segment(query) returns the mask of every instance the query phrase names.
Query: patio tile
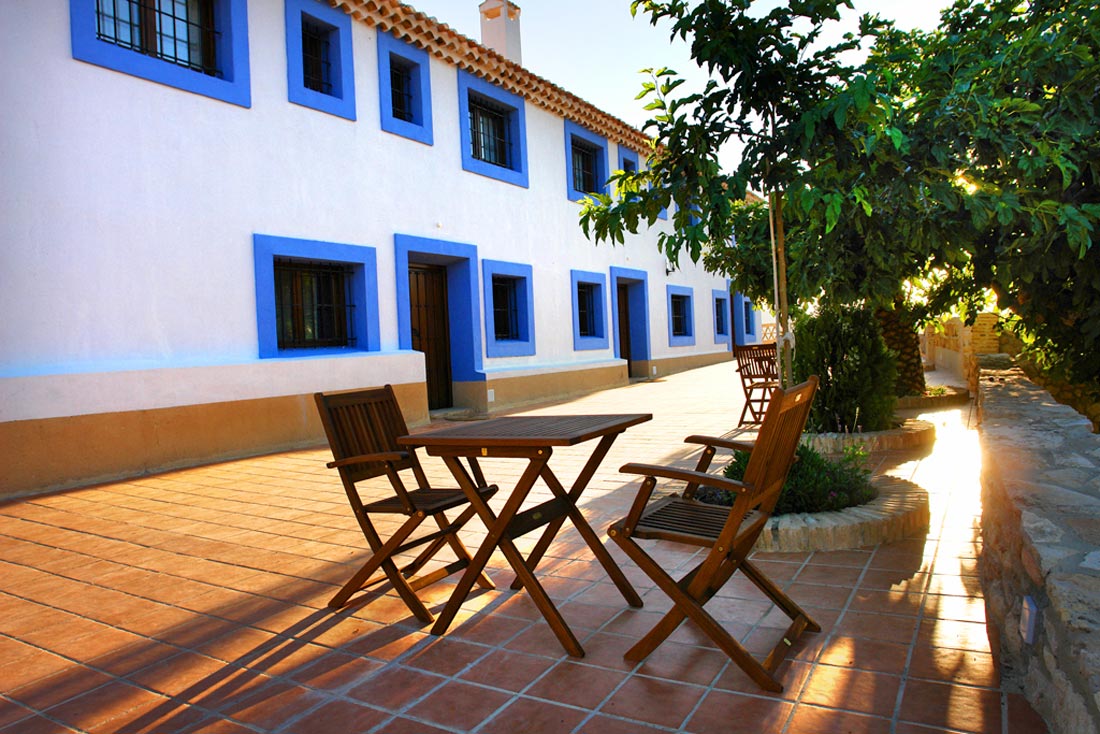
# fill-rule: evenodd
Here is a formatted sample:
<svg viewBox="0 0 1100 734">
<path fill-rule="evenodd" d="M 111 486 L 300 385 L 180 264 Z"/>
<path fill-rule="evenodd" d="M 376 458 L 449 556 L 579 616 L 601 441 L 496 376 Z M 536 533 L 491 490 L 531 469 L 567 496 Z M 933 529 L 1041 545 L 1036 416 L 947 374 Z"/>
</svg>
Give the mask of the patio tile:
<svg viewBox="0 0 1100 734">
<path fill-rule="evenodd" d="M 348 695 L 367 704 L 396 712 L 441 685 L 447 679 L 410 669 L 396 666 L 380 671 L 364 682 L 350 689 Z"/>
<path fill-rule="evenodd" d="M 551 658 L 507 650 L 495 649 L 461 674 L 460 679 L 466 682 L 517 692 L 521 691 L 555 665 L 555 661 Z"/>
<path fill-rule="evenodd" d="M 899 721 L 912 722 L 927 726 L 947 728 L 968 732 L 982 733 L 989 732 L 994 733 L 1001 732 L 1001 694 L 996 691 L 950 683 L 936 683 L 910 679 L 906 684 L 899 712 Z"/>
<path fill-rule="evenodd" d="M 854 637 L 864 638 L 909 645 L 917 628 L 917 618 L 910 616 L 896 616 L 879 613 L 847 612 L 835 629 L 836 634 Z"/>
<path fill-rule="evenodd" d="M 241 734 L 375 730 L 377 734 L 535 731 L 616 734 L 684 731 L 879 732 L 918 734 L 943 731 L 1037 734 L 1047 727 L 1021 696 L 1001 692 L 984 625 L 984 605 L 977 577 L 979 491 L 976 480 L 932 471 L 937 455 L 885 457 L 880 467 L 926 484 L 933 504 L 931 530 L 889 545 L 845 551 L 753 554 L 754 561 L 823 625 L 821 633 L 802 635 L 776 673 L 785 691 L 766 694 L 691 622 L 684 623 L 640 664 L 621 658 L 672 604 L 613 542 L 607 547 L 646 604 L 631 609 L 569 525 L 552 544 L 537 572 L 586 651 L 584 659 L 567 656 L 526 593 L 509 590 L 514 574 L 500 553 L 486 567 L 499 588 L 472 593 L 446 635 L 435 638 L 386 584 L 356 596 L 355 602 L 334 613 L 326 602 L 368 555 L 334 473 L 323 467 L 329 452 L 315 449 L 240 460 L 0 504 L 0 734 L 80 731 Z M 741 397 L 727 385 L 732 367 L 727 363 L 591 396 L 524 412 L 621 412 L 624 403 L 653 412 L 656 419 L 623 434 L 591 482 L 580 509 L 599 532 L 625 514 L 638 485 L 615 470 L 626 461 L 666 461 L 693 467 L 697 455 L 667 437 L 695 433 L 725 434 Z M 706 606 L 754 654 L 767 650 L 781 638 L 788 621 L 743 574 L 736 574 Z M 699 552 L 658 541 L 652 553 L 677 578 L 699 562 Z M 584 450 L 556 450 L 554 471 L 568 484 L 589 454 Z M 485 472 L 504 487 L 516 481 L 521 467 L 507 460 L 485 460 Z M 449 597 L 457 576 L 419 592 L 436 612 Z M 471 550 L 482 542 L 486 530 L 475 520 L 461 534 Z M 429 460 L 425 466 L 434 481 L 451 481 L 443 464 Z M 534 534 L 516 541 L 524 553 L 534 544 Z M 530 500 L 551 498 L 540 484 Z M 959 421 L 959 412 L 936 420 Z"/>
<path fill-rule="evenodd" d="M 692 711 L 706 692 L 703 688 L 678 683 L 663 679 L 635 676 L 628 679 L 601 708 L 601 712 L 670 728 L 678 728 Z"/>
<path fill-rule="evenodd" d="M 479 730 L 480 734 L 514 734 L 519 731 L 528 734 L 557 734 L 571 731 L 586 718 L 588 712 L 579 709 L 566 707 L 527 698 L 519 698 L 500 711 Z"/>
<path fill-rule="evenodd" d="M 296 720 L 282 731 L 286 734 L 327 734 L 361 732 L 370 730 L 390 717 L 388 713 L 366 706 L 346 701 L 332 701 Z"/>
<path fill-rule="evenodd" d="M 864 638 L 848 637 L 834 637 L 825 645 L 817 660 L 824 664 L 840 667 L 846 667 L 899 675 L 904 674 L 910 649 L 909 645 Z"/>
<path fill-rule="evenodd" d="M 999 685 L 999 676 L 998 667 L 991 653 L 949 648 L 942 648 L 919 645 L 914 649 L 909 673 L 913 677 L 979 686 L 992 687 Z"/>
<path fill-rule="evenodd" d="M 902 678 L 881 673 L 822 665 L 815 667 L 810 679 L 803 688 L 801 700 L 806 703 L 857 712 L 874 713 L 892 712 Z"/>
<path fill-rule="evenodd" d="M 891 734 L 891 720 L 887 718 L 862 715 L 809 705 L 799 705 L 795 710 L 786 730 L 786 734 L 816 734 L 838 732 L 849 734 Z"/>
<path fill-rule="evenodd" d="M 655 734 L 659 732 L 666 733 L 670 730 L 664 728 L 659 728 L 647 725 L 634 720 L 616 718 L 597 714 L 590 719 L 578 730 L 576 734 Z"/>
<path fill-rule="evenodd" d="M 713 691 L 708 693 L 685 725 L 683 730 L 698 734 L 727 734 L 732 731 L 780 731 L 791 712 L 792 705 L 785 701 L 722 691 Z"/>
<path fill-rule="evenodd" d="M 556 702 L 589 709 L 594 709 L 626 679 L 625 673 L 569 661 L 563 661 L 552 668 L 523 693 L 528 696 L 541 698 Z"/>
<path fill-rule="evenodd" d="M 409 707 L 406 713 L 411 716 L 443 726 L 463 730 L 473 729 L 509 701 L 511 694 L 460 682 L 448 682 L 425 698 Z"/>
</svg>

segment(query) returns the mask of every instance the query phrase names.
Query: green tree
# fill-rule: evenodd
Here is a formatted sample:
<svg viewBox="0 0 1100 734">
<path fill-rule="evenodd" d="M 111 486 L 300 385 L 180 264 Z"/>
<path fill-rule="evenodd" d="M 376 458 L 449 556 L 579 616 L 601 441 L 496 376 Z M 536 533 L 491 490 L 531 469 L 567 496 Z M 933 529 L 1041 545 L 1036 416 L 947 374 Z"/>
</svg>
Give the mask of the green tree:
<svg viewBox="0 0 1100 734">
<path fill-rule="evenodd" d="M 647 172 L 615 176 L 617 197 L 596 197 L 582 210 L 581 224 L 594 239 L 621 241 L 623 231 L 654 224 L 660 208 L 676 204 L 675 231 L 661 237 L 660 248 L 674 262 L 681 251 L 730 276 L 734 286 L 756 299 L 771 290 L 767 208 L 739 203 L 747 186 L 779 194 L 771 201 L 777 240 L 791 264 L 789 286 L 794 298 L 904 310 L 910 323 L 959 302 L 977 304 L 991 288 L 1046 357 L 1079 378 L 1100 378 L 1100 260 L 1092 250 L 1100 214 L 1098 131 L 1100 124 L 1100 6 L 1087 0 L 960 1 L 944 14 L 940 30 L 905 34 L 873 18 L 863 17 L 857 34 L 816 51 L 822 30 L 849 3 L 837 0 L 791 1 L 764 14 L 750 12 L 752 0 L 703 0 L 699 2 L 633 2 L 653 20 L 672 19 L 674 35 L 692 39 L 693 56 L 715 79 L 700 93 L 675 98 L 681 79 L 668 70 L 657 71 L 642 91 L 655 115 L 646 128 L 656 140 Z M 904 300 L 907 282 L 916 277 L 936 284 L 926 304 L 914 311 Z M 733 172 L 717 167 L 717 149 L 734 138 L 745 145 L 745 156 Z M 841 56 L 870 37 L 876 41 L 865 64 L 848 67 Z"/>
</svg>

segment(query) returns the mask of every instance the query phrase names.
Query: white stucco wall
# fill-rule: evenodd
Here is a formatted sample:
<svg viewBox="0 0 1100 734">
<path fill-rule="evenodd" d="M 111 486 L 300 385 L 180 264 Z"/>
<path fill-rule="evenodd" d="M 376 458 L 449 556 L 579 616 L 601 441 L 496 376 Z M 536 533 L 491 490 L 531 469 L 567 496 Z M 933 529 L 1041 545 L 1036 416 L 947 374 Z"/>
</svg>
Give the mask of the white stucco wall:
<svg viewBox="0 0 1100 734">
<path fill-rule="evenodd" d="M 461 169 L 456 68 L 431 60 L 434 145 L 428 146 L 380 130 L 375 31 L 353 22 L 357 122 L 353 122 L 288 102 L 283 2 L 248 3 L 252 106 L 247 109 L 72 59 L 67 0 L 6 3 L 0 13 L 0 57 L 8 68 L 34 69 L 0 78 L 0 313 L 0 421 L 149 408 L 424 380 L 421 355 L 398 349 L 394 239 L 395 233 L 473 244 L 479 257 L 534 265 L 537 355 L 483 360 L 486 371 L 614 359 L 613 349 L 573 352 L 570 268 L 607 273 L 611 265 L 649 271 L 651 359 L 726 350 L 714 342 L 711 291 L 725 283 L 685 264 L 667 282 L 655 232 L 633 238 L 625 248 L 589 243 L 577 224 L 578 205 L 567 200 L 563 121 L 528 102 L 526 109 L 530 186 L 525 189 Z M 252 234 L 256 233 L 376 247 L 381 353 L 307 360 L 258 359 Z M 694 287 L 696 346 L 668 347 L 665 282 Z M 609 146 L 611 168 L 618 167 L 614 143 Z"/>
</svg>

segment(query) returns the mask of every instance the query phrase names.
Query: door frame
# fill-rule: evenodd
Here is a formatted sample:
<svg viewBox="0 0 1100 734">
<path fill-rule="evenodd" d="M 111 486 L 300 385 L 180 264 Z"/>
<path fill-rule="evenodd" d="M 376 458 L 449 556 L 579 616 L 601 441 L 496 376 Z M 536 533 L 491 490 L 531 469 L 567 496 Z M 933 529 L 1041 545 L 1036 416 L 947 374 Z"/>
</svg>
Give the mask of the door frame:
<svg viewBox="0 0 1100 734">
<path fill-rule="evenodd" d="M 412 344 L 408 267 L 410 262 L 445 266 L 447 273 L 447 295 L 452 377 L 452 382 L 485 382 L 485 376 L 482 370 L 482 341 L 480 325 L 480 302 L 478 296 L 477 249 L 475 245 L 399 234 L 394 235 L 396 299 L 399 349 L 412 350 Z"/>
<path fill-rule="evenodd" d="M 612 306 L 611 310 L 613 321 L 612 332 L 614 340 L 614 354 L 616 358 L 629 360 L 638 372 L 646 370 L 650 357 L 650 342 L 648 284 L 648 275 L 646 271 L 612 266 L 610 271 Z M 627 286 L 627 312 L 629 316 L 630 338 L 630 355 L 622 356 L 619 335 L 619 317 L 618 288 L 620 284 Z M 628 377 L 648 377 L 648 374 L 633 374 Z"/>
</svg>

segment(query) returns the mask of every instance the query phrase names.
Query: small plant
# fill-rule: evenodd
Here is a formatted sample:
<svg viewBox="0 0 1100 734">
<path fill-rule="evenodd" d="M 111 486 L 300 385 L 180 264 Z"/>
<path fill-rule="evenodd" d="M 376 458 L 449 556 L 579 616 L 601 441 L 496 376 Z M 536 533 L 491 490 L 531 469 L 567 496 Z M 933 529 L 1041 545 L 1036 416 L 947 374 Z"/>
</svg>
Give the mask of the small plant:
<svg viewBox="0 0 1100 734">
<path fill-rule="evenodd" d="M 792 467 L 773 514 L 808 513 L 838 510 L 867 503 L 876 497 L 877 493 L 870 481 L 870 472 L 866 467 L 867 451 L 861 446 L 846 447 L 843 455 L 834 459 L 823 455 L 808 445 L 800 445 L 796 451 L 797 460 Z M 700 487 L 695 496 L 700 501 L 723 505 L 732 505 L 734 497 L 731 492 L 710 487 Z M 741 480 L 748 462 L 748 453 L 738 453 L 723 472 L 727 478 Z"/>
<path fill-rule="evenodd" d="M 793 363 L 795 381 L 799 382 L 811 375 L 818 375 L 820 383 L 807 424 L 807 431 L 814 432 L 860 433 L 866 431 L 881 431 L 891 427 L 896 399 L 894 393 L 896 377 L 895 355 L 888 350 L 882 338 L 878 321 L 869 309 L 849 306 L 823 308 L 817 315 L 800 317 L 795 326 L 797 342 Z"/>
<path fill-rule="evenodd" d="M 941 386 L 931 386 L 926 388 L 924 394 L 929 397 L 941 397 L 947 395 L 947 390 L 945 386 L 939 385 Z"/>
</svg>

